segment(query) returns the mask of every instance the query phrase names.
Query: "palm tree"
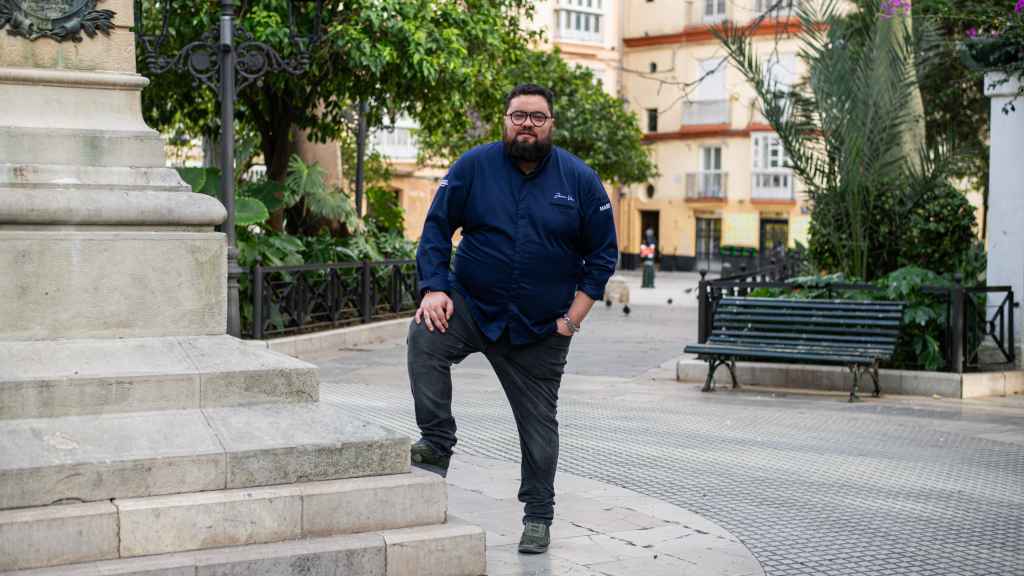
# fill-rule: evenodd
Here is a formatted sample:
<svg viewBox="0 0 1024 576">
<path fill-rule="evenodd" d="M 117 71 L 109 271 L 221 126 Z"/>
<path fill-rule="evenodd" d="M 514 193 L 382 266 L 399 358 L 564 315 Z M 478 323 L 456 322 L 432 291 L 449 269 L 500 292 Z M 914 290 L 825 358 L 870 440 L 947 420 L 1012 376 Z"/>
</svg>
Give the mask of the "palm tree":
<svg viewBox="0 0 1024 576">
<path fill-rule="evenodd" d="M 802 2 L 796 12 L 800 21 L 798 57 L 806 64 L 807 74 L 792 90 L 785 91 L 767 74 L 750 37 L 760 20 L 747 29 L 727 24 L 714 31 L 735 67 L 741 72 L 759 97 L 764 117 L 780 137 L 796 175 L 804 182 L 811 210 L 810 255 L 820 268 L 867 280 L 896 268 L 890 247 L 903 231 L 899 220 L 913 209 L 920 196 L 912 191 L 921 187 L 909 185 L 915 180 L 934 177 L 941 166 L 939 150 L 925 150 L 923 114 L 917 80 L 917 65 L 927 62 L 930 31 L 915 34 L 909 16 L 887 14 L 874 0 L 856 0 L 852 11 L 843 10 L 850 2 L 826 0 L 818 7 L 815 2 Z"/>
</svg>

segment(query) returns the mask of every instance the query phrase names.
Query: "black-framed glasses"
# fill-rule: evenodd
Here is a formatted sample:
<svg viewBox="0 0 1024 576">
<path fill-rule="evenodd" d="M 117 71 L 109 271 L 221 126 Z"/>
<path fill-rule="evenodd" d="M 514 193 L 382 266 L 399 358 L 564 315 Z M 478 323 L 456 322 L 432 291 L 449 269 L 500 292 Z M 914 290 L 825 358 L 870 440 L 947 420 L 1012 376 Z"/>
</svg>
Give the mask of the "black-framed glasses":
<svg viewBox="0 0 1024 576">
<path fill-rule="evenodd" d="M 513 125 L 520 126 L 524 124 L 528 117 L 533 126 L 537 127 L 544 126 L 551 117 L 544 113 L 537 111 L 528 113 L 523 111 L 515 111 L 506 115 L 511 121 Z"/>
</svg>

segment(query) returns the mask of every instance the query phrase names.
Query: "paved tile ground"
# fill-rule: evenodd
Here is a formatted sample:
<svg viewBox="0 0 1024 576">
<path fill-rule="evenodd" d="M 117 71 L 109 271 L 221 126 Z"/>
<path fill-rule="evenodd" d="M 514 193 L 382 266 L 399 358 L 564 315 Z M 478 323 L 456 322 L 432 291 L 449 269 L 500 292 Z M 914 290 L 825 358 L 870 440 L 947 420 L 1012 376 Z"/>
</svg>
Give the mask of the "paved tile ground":
<svg viewBox="0 0 1024 576">
<path fill-rule="evenodd" d="M 448 475 L 449 514 L 455 519 L 483 527 L 487 532 L 488 576 L 598 576 L 602 575 L 687 576 L 763 576 L 763 569 L 751 553 L 733 534 L 698 515 L 662 501 L 623 488 L 561 472 L 556 481 L 559 503 L 559 513 L 552 527 L 552 543 L 547 555 L 521 555 L 517 551 L 521 527 L 522 505 L 515 499 L 519 476 L 519 464 L 460 453 Z"/>
<path fill-rule="evenodd" d="M 562 472 L 622 487 L 700 514 L 737 536 L 754 554 L 769 575 L 1024 575 L 1024 400 L 1017 398 L 965 401 L 894 397 L 847 405 L 843 395 L 780 394 L 747 390 L 700 394 L 696 385 L 675 383 L 673 365 L 685 343 L 695 338 L 696 309 L 684 291 L 693 284 L 694 276 L 660 274 L 658 289 L 680 294 L 671 306 L 647 295 L 632 298 L 631 314 L 599 305 L 574 342 L 561 393 Z M 317 361 L 323 370 L 323 399 L 411 435 L 416 433 L 405 371 L 404 344 L 398 341 L 361 350 L 342 350 Z M 456 460 L 463 456 L 517 462 L 518 445 L 509 408 L 484 358 L 473 356 L 455 368 L 455 412 L 460 426 Z M 647 574 L 626 565 L 606 574 Z M 698 553 L 679 557 L 699 561 Z M 666 568 L 665 574 L 686 574 Z"/>
</svg>

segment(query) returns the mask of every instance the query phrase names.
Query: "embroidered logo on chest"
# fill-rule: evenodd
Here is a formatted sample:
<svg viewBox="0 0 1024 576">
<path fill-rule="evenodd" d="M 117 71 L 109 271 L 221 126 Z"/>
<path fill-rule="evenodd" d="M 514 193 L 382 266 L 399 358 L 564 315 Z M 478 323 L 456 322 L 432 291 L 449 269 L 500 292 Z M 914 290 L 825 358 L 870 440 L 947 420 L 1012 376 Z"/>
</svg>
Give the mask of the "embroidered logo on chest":
<svg viewBox="0 0 1024 576">
<path fill-rule="evenodd" d="M 575 200 L 573 196 L 569 195 L 564 195 L 560 193 L 555 193 L 553 197 L 553 199 L 557 200 L 560 199 L 566 200 L 570 202 L 574 202 Z"/>
</svg>

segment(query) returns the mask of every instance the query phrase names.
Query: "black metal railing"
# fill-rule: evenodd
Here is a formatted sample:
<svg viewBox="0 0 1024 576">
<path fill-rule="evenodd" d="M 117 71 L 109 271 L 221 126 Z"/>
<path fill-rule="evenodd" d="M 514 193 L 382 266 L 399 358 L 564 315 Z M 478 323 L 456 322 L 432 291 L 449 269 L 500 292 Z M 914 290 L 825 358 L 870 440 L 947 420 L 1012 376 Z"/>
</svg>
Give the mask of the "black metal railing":
<svg viewBox="0 0 1024 576">
<path fill-rule="evenodd" d="M 1018 306 L 1011 286 L 992 286 L 988 287 L 957 287 L 949 290 L 950 308 L 960 314 L 950 314 L 951 321 L 959 318 L 958 325 L 951 326 L 947 329 L 950 334 L 961 334 L 960 339 L 953 339 L 950 351 L 950 362 L 951 366 L 961 365 L 964 372 L 1001 364 L 1011 366 L 1016 364 L 1014 309 Z M 988 340 L 994 345 L 999 354 L 999 358 L 983 358 L 982 353 Z"/>
<path fill-rule="evenodd" d="M 805 260 L 804 251 L 796 249 L 785 251 L 773 251 L 761 253 L 751 250 L 738 251 L 734 250 L 713 254 L 705 253 L 697 253 L 695 268 L 709 275 L 718 275 L 720 279 L 724 279 L 761 274 L 771 271 L 777 275 L 781 273 L 786 277 L 800 275 Z"/>
<path fill-rule="evenodd" d="M 975 371 L 1016 365 L 1014 310 L 1018 306 L 1011 286 L 977 287 L 965 287 L 957 284 L 951 287 L 924 287 L 923 291 L 946 303 L 946 313 L 940 341 L 948 372 Z M 781 291 L 815 290 L 820 298 L 829 299 L 849 297 L 868 298 L 876 296 L 885 289 L 871 284 L 846 283 L 798 284 L 787 282 L 789 269 L 759 270 L 718 279 L 708 280 L 702 271 L 698 290 L 698 342 L 705 343 L 712 332 L 714 311 L 722 297 L 748 296 L 756 290 L 763 289 Z M 991 340 L 999 357 L 983 357 L 984 346 Z"/>
<path fill-rule="evenodd" d="M 419 300 L 418 282 L 414 260 L 373 261 L 309 264 L 296 266 L 254 267 L 251 271 L 251 319 L 245 323 L 246 335 L 258 339 L 322 330 L 406 316 L 415 311 Z"/>
</svg>

